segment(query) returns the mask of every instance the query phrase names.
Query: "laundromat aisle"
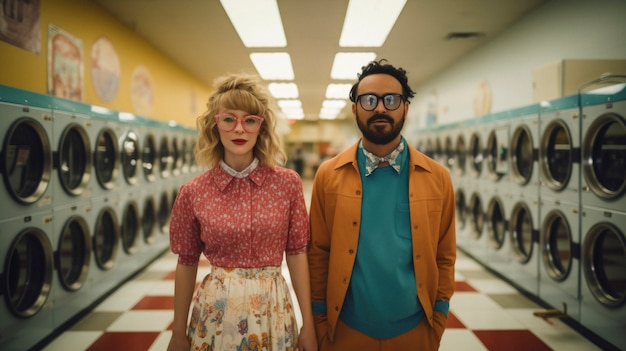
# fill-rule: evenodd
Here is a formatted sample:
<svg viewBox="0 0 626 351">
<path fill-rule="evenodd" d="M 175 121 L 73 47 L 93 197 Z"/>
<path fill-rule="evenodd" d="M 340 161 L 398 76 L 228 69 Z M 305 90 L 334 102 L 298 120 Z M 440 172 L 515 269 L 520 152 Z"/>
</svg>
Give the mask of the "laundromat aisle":
<svg viewBox="0 0 626 351">
<path fill-rule="evenodd" d="M 456 266 L 456 291 L 452 299 L 447 329 L 444 334 L 440 350 L 445 351 L 504 350 L 508 351 L 523 350 L 559 350 L 576 351 L 601 349 L 559 319 L 543 320 L 532 313 L 545 310 L 521 294 L 514 288 L 485 269 L 471 258 L 459 251 Z M 101 350 L 158 351 L 166 350 L 171 334 L 171 325 L 173 318 L 174 275 L 177 257 L 168 251 L 151 264 L 133 279 L 121 287 L 99 305 L 90 313 L 45 347 L 45 351 L 84 350 L 95 351 Z M 199 266 L 198 283 L 210 270 L 210 265 L 204 259 Z M 306 180 L 305 185 L 306 199 L 309 204 L 311 184 Z M 283 272 L 290 283 L 287 267 L 283 264 Z"/>
</svg>

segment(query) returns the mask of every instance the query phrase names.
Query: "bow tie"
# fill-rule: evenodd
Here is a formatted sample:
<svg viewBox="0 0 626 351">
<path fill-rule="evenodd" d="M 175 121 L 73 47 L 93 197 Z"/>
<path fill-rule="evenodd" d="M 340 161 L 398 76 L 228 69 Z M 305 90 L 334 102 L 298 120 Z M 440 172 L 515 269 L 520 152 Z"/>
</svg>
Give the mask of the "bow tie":
<svg viewBox="0 0 626 351">
<path fill-rule="evenodd" d="M 395 173 L 400 173 L 400 165 L 398 162 L 398 157 L 404 149 L 404 144 L 405 143 L 401 142 L 396 149 L 389 154 L 385 156 L 377 156 L 363 148 L 364 153 L 366 161 L 365 167 L 366 171 L 366 176 L 370 175 L 378 168 L 380 163 L 388 162 L 391 167 L 397 172 Z"/>
</svg>

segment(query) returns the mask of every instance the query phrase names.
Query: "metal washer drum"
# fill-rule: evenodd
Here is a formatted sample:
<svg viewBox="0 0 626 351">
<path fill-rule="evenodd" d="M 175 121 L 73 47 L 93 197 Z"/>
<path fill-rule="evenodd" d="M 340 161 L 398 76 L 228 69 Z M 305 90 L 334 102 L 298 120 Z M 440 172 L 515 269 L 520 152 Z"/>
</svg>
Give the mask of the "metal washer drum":
<svg viewBox="0 0 626 351">
<path fill-rule="evenodd" d="M 626 327 L 626 288 L 623 283 L 626 279 L 626 235 L 624 231 L 626 227 L 626 213 L 619 211 L 583 206 L 581 226 L 582 232 L 581 262 L 582 266 L 580 318 L 581 324 L 601 337 L 613 344 L 619 349 L 626 349 L 626 339 L 623 332 Z"/>
</svg>

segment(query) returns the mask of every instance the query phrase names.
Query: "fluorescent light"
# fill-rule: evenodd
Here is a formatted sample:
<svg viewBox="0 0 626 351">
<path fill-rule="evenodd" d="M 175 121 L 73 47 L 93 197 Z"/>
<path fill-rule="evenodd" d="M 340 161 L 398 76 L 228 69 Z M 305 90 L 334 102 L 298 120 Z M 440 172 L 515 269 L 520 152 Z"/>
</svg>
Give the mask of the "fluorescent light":
<svg viewBox="0 0 626 351">
<path fill-rule="evenodd" d="M 338 115 L 340 112 L 341 111 L 337 109 L 333 109 L 323 108 L 320 110 L 319 117 L 321 119 L 336 119 Z"/>
<path fill-rule="evenodd" d="M 357 52 L 353 53 L 336 53 L 331 71 L 331 79 L 350 79 L 354 80 L 358 79 L 357 75 L 361 70 L 361 68 L 376 58 L 376 54 L 372 52 Z"/>
<path fill-rule="evenodd" d="M 295 83 L 271 83 L 267 86 L 271 94 L 277 99 L 294 99 L 299 97 L 299 94 L 297 86 Z"/>
<path fill-rule="evenodd" d="M 294 80 L 294 75 L 290 55 L 284 52 L 278 52 L 276 53 L 251 53 L 250 58 L 261 77 L 265 80 Z"/>
<path fill-rule="evenodd" d="M 381 47 L 384 43 L 389 33 L 393 27 L 407 0 L 350 0 L 347 11 L 339 43 L 340 47 Z"/>
<path fill-rule="evenodd" d="M 341 99 L 333 99 L 331 100 L 324 100 L 322 104 L 323 108 L 335 109 L 339 109 L 339 110 L 343 109 L 346 105 L 347 103 L 345 99 L 339 100 Z"/>
<path fill-rule="evenodd" d="M 278 7 L 276 0 L 219 0 L 242 41 L 246 47 L 285 47 L 287 44 Z"/>
<path fill-rule="evenodd" d="M 327 86 L 325 97 L 328 99 L 347 99 L 349 96 L 350 89 L 352 88 L 352 84 L 342 84 L 332 83 Z"/>
<path fill-rule="evenodd" d="M 292 99 L 288 99 L 286 100 L 278 100 L 277 102 L 279 106 L 281 109 L 296 108 L 301 108 L 302 106 L 302 104 L 300 100 Z"/>
</svg>

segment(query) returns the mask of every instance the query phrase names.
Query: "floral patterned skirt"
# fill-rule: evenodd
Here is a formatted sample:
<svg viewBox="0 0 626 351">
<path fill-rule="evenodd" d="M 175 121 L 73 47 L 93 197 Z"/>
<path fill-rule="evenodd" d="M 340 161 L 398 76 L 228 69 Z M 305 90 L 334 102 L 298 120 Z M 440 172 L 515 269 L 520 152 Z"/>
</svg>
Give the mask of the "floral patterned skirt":
<svg viewBox="0 0 626 351">
<path fill-rule="evenodd" d="M 257 351 L 282 351 L 295 349 L 298 333 L 298 329 L 289 289 L 279 267 L 245 268 L 228 268 L 212 267 L 211 273 L 204 278 L 194 298 L 192 314 L 188 331 L 193 351 L 216 350 Z"/>
</svg>

